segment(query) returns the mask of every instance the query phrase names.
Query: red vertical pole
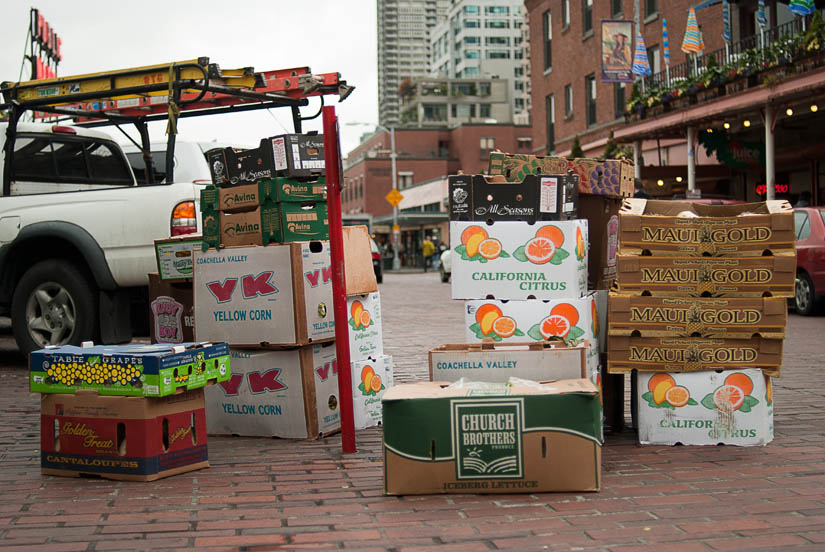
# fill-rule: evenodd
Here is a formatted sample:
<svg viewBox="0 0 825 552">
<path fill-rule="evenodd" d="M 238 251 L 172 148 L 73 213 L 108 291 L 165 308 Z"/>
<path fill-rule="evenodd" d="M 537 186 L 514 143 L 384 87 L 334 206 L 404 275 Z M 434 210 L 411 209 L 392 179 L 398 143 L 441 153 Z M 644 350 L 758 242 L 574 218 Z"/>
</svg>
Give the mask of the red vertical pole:
<svg viewBox="0 0 825 552">
<path fill-rule="evenodd" d="M 335 336 L 338 372 L 338 381 L 340 416 L 342 436 L 342 452 L 347 453 L 356 453 L 356 446 L 354 424 L 352 383 L 349 341 L 347 322 L 348 318 L 344 261 L 342 220 L 340 195 L 341 191 L 340 180 L 341 167 L 340 160 L 340 146 L 338 136 L 338 124 L 334 106 L 323 106 L 323 124 L 330 248 L 331 256 L 333 303 L 333 309 L 335 322 Z"/>
</svg>

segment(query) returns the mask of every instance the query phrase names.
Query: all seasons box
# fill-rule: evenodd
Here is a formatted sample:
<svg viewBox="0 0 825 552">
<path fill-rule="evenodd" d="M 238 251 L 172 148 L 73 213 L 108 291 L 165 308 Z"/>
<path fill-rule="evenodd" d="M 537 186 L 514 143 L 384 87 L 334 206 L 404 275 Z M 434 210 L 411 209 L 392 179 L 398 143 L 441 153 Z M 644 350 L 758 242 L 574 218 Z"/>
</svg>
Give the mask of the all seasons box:
<svg viewBox="0 0 825 552">
<path fill-rule="evenodd" d="M 140 344 L 95 346 L 90 344 L 80 347 L 69 345 L 48 347 L 31 353 L 29 359 L 31 392 L 69 394 L 82 390 L 93 391 L 100 395 L 161 397 L 206 386 L 229 378 L 230 370 L 228 347 L 226 343 L 193 342 L 177 344 Z"/>
<path fill-rule="evenodd" d="M 340 430 L 340 416 L 335 342 L 330 342 L 282 351 L 230 349 L 234 372 L 230 379 L 208 389 L 205 394 L 208 432 L 212 434 L 228 434 L 288 438 L 313 439 Z"/>
<path fill-rule="evenodd" d="M 578 177 L 574 175 L 528 175 L 517 181 L 508 181 L 501 177 L 487 177 L 483 175 L 462 175 L 449 176 L 448 183 L 449 210 L 450 220 L 473 221 L 521 221 L 526 222 L 566 220 L 576 218 L 578 198 Z"/>
<path fill-rule="evenodd" d="M 560 342 L 536 342 L 497 344 L 491 341 L 479 344 L 466 343 L 441 345 L 429 351 L 429 372 L 431 381 L 444 381 L 453 382 L 463 378 L 473 381 L 496 382 L 506 382 L 512 377 L 536 381 L 587 378 L 587 351 L 585 346 L 569 347 Z"/>
<path fill-rule="evenodd" d="M 508 180 L 520 181 L 528 174 L 566 174 L 570 171 L 579 176 L 579 194 L 605 195 L 615 197 L 631 196 L 634 192 L 634 167 L 631 161 L 614 159 L 602 160 L 583 158 L 568 159 L 563 157 L 550 157 L 521 154 L 510 154 L 498 152 L 490 152 L 489 175 L 503 175 Z"/>
<path fill-rule="evenodd" d="M 398 385 L 387 391 L 382 400 L 383 412 L 384 494 L 391 495 L 454 493 L 526 493 L 552 491 L 598 491 L 601 484 L 602 413 L 598 389 L 586 378 L 530 385 L 486 384 L 462 386 L 433 382 L 422 382 Z"/>
<path fill-rule="evenodd" d="M 199 341 L 219 337 L 233 346 L 268 347 L 298 346 L 335 339 L 329 244 L 323 240 L 279 245 L 242 247 L 196 252 L 195 263 L 194 296 L 197 305 L 195 327 Z"/>
<path fill-rule="evenodd" d="M 672 445 L 679 443 L 686 445 L 765 445 L 774 439 L 773 410 L 773 396 L 771 378 L 760 371 L 751 369 L 725 372 L 707 371 L 688 373 L 640 373 L 638 379 L 638 434 L 640 443 Z"/>
<path fill-rule="evenodd" d="M 93 475 L 109 479 L 144 481 L 150 481 L 209 466 L 203 388 L 181 394 L 159 398 L 102 396 L 90 391 L 81 391 L 73 395 L 41 395 L 41 470 L 43 474 L 74 477 Z"/>
<path fill-rule="evenodd" d="M 216 148 L 206 153 L 213 182 L 216 186 L 233 186 L 254 183 L 261 179 L 278 176 L 294 178 L 315 179 L 325 174 L 323 135 L 317 134 L 288 134 L 263 139 L 258 148 L 243 150 L 228 148 Z"/>
<path fill-rule="evenodd" d="M 493 298 L 502 300 L 551 299 L 566 297 L 578 297 L 587 292 L 587 220 L 572 220 L 553 222 L 541 222 L 531 225 L 520 222 L 504 221 L 491 224 L 450 221 L 450 240 L 452 253 L 452 299 L 470 299 Z"/>
<path fill-rule="evenodd" d="M 754 337 L 747 339 L 716 339 L 694 338 L 651 338 L 616 336 L 608 335 L 608 373 L 628 373 L 635 369 L 641 372 L 661 371 L 676 372 L 691 372 L 707 370 L 730 370 L 760 368 L 769 376 L 779 376 L 782 359 L 783 340 Z"/>
<path fill-rule="evenodd" d="M 650 294 L 654 296 L 725 297 L 761 297 L 765 295 L 788 298 L 793 297 L 796 277 L 796 256 L 735 257 L 665 257 L 621 255 L 617 255 L 617 274 L 614 290 L 620 293 L 634 295 Z"/>
<path fill-rule="evenodd" d="M 192 282 L 162 281 L 157 273 L 149 273 L 149 307 L 150 339 L 152 343 L 179 343 L 195 341 L 194 323 L 195 319 Z"/>
<path fill-rule="evenodd" d="M 775 255 L 793 255 L 795 251 L 795 228 L 792 208 L 787 201 L 781 200 L 731 205 L 708 205 L 699 203 L 625 198 L 620 215 L 620 249 L 622 254 L 640 254 L 644 252 L 654 255 L 699 256 L 761 256 L 765 252 Z"/>
<path fill-rule="evenodd" d="M 637 335 L 643 337 L 708 337 L 748 339 L 755 335 L 773 339 L 784 339 L 787 320 L 787 300 L 778 297 L 688 298 L 673 297 L 631 296 L 609 293 L 609 335 L 622 336 Z"/>
</svg>

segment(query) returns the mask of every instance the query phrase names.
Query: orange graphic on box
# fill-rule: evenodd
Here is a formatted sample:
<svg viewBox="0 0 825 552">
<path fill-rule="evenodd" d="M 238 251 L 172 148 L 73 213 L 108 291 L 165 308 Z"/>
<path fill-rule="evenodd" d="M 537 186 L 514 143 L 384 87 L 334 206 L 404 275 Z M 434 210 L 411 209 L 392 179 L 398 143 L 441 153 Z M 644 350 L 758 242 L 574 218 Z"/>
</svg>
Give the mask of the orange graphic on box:
<svg viewBox="0 0 825 552">
<path fill-rule="evenodd" d="M 499 341 L 513 336 L 518 337 L 524 336 L 523 332 L 517 328 L 517 323 L 512 317 L 504 316 L 501 310 L 497 305 L 489 303 L 485 303 L 478 308 L 475 315 L 476 322 L 470 326 L 470 330 L 475 334 L 478 339 L 491 338 L 495 341 Z"/>
<path fill-rule="evenodd" d="M 717 410 L 730 413 L 736 411 L 747 413 L 751 411 L 760 401 L 751 395 L 754 385 L 749 376 L 740 372 L 735 372 L 726 377 L 723 384 L 711 393 L 705 396 L 701 403 L 705 407 L 712 410 Z M 772 388 L 770 394 L 770 401 L 768 401 L 768 393 L 766 390 L 766 401 L 772 402 Z"/>
<path fill-rule="evenodd" d="M 546 340 L 556 340 L 560 339 L 569 344 L 577 344 L 580 339 L 584 336 L 585 331 L 576 325 L 578 324 L 580 317 L 578 310 L 571 303 L 559 303 L 552 308 L 548 316 L 529 329 L 527 335 L 537 341 Z"/>
<path fill-rule="evenodd" d="M 486 230 L 481 225 L 474 225 L 466 227 L 461 236 L 461 244 L 455 248 L 455 252 L 464 260 L 473 261 L 477 261 L 483 263 L 499 258 L 510 258 L 509 254 L 503 250 L 501 242 L 495 238 L 490 238 Z"/>
<path fill-rule="evenodd" d="M 362 370 L 361 375 L 361 382 L 358 388 L 364 396 L 368 396 L 375 395 L 385 388 L 382 381 L 381 377 L 375 373 L 373 369 L 370 365 L 366 365 Z"/>
<path fill-rule="evenodd" d="M 372 323 L 371 315 L 364 307 L 360 300 L 355 300 L 351 307 L 351 316 L 348 321 L 351 329 L 361 331 L 367 329 Z"/>
<path fill-rule="evenodd" d="M 642 400 L 646 401 L 651 408 L 663 408 L 674 409 L 681 408 L 688 405 L 693 406 L 698 405 L 697 401 L 690 397 L 689 390 L 685 387 L 677 384 L 673 376 L 666 373 L 657 373 L 652 376 L 648 382 L 648 391 L 642 395 Z"/>
<path fill-rule="evenodd" d="M 525 245 L 520 247 L 513 252 L 513 258 L 522 262 L 528 262 L 539 265 L 549 263 L 553 265 L 558 265 L 570 255 L 562 246 L 564 243 L 564 234 L 562 230 L 557 227 L 549 224 L 538 229 L 534 238 L 530 239 Z"/>
</svg>

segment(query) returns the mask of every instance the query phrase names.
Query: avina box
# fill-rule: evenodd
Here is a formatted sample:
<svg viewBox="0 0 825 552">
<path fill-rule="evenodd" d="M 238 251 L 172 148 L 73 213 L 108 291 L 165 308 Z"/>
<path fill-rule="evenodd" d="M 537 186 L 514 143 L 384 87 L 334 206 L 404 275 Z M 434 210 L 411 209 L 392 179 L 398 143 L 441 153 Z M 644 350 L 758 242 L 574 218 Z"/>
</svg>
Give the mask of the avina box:
<svg viewBox="0 0 825 552">
<path fill-rule="evenodd" d="M 634 369 L 643 372 L 657 371 L 678 372 L 691 372 L 709 370 L 730 370 L 760 368 L 766 375 L 779 377 L 782 360 L 783 340 L 755 337 L 748 339 L 736 339 L 670 338 L 651 338 L 616 336 L 608 335 L 608 373 L 628 373 Z"/>
<path fill-rule="evenodd" d="M 712 445 L 723 444 L 748 446 L 769 444 L 774 438 L 772 380 L 760 370 L 718 371 L 707 371 L 688 373 L 640 373 L 638 377 L 638 436 L 640 444 L 685 445 Z"/>
<path fill-rule="evenodd" d="M 796 274 L 796 256 L 734 257 L 662 257 L 617 255 L 617 275 L 614 290 L 620 293 L 634 295 L 709 297 L 793 297 Z"/>
<path fill-rule="evenodd" d="M 450 222 L 450 236 L 452 253 L 452 299 L 472 299 L 493 298 L 502 300 L 547 299 L 578 297 L 587 292 L 587 220 L 571 220 L 554 222 L 539 222 L 533 225 L 506 221 L 489 224 L 474 222 Z"/>
<path fill-rule="evenodd" d="M 208 433 L 213 434 L 226 434 L 306 439 L 314 439 L 340 430 L 340 424 L 336 351 L 334 341 L 293 349 L 276 351 L 239 349 L 234 347 L 230 350 L 234 369 L 232 377 L 221 384 L 208 389 L 205 395 Z"/>
<path fill-rule="evenodd" d="M 218 187 L 211 185 L 202 190 L 200 196 L 201 210 L 232 211 L 250 210 L 269 201 L 278 202 L 307 202 L 326 201 L 326 183 L 324 177 L 312 182 L 304 182 L 292 179 L 276 177 L 261 179 L 255 183 L 238 186 L 226 187 Z"/>
<path fill-rule="evenodd" d="M 242 247 L 196 253 L 194 288 L 196 334 L 200 340 L 209 340 L 211 336 L 219 336 L 231 345 L 241 347 L 295 347 L 334 339 L 330 256 L 328 242 L 315 241 L 279 245 Z"/>
<path fill-rule="evenodd" d="M 41 395 L 41 470 L 42 474 L 76 477 L 90 475 L 119 480 L 150 481 L 209 466 L 203 388 L 181 394 L 159 398 L 101 396 L 91 391 L 81 391 L 73 395 Z"/>
<path fill-rule="evenodd" d="M 631 196 L 634 192 L 634 167 L 631 161 L 612 159 L 602 160 L 583 158 L 568 159 L 563 157 L 549 157 L 524 154 L 512 154 L 497 152 L 490 153 L 489 175 L 503 175 L 508 180 L 520 180 L 529 174 L 566 174 L 570 171 L 579 176 L 579 194 L 607 195 L 613 197 Z"/>
<path fill-rule="evenodd" d="M 94 391 L 100 395 L 162 397 L 201 387 L 228 379 L 230 375 L 230 363 L 227 343 L 190 342 L 178 344 L 75 346 L 67 345 L 56 347 L 50 347 L 32 352 L 29 359 L 31 392 L 69 394 L 82 390 Z"/>
<path fill-rule="evenodd" d="M 609 333 L 616 336 L 665 337 L 682 337 L 729 338 L 748 339 L 755 335 L 773 339 L 784 339 L 787 320 L 787 299 L 776 297 L 695 298 L 673 297 L 631 296 L 609 293 Z"/>
<path fill-rule="evenodd" d="M 640 254 L 685 256 L 736 256 L 795 255 L 795 227 L 792 207 L 787 201 L 781 200 L 731 205 L 710 205 L 680 201 L 649 200 L 637 198 L 625 198 L 620 214 L 620 252 L 627 255 Z"/>
<path fill-rule="evenodd" d="M 439 346 L 429 351 L 429 372 L 431 381 L 453 382 L 465 377 L 470 381 L 493 382 L 506 382 L 512 377 L 536 381 L 587 378 L 587 351 L 584 345 L 569 347 L 560 342 L 535 342 L 496 344 L 492 341 L 479 344 L 468 343 L 462 344 L 447 344 Z"/>
<path fill-rule="evenodd" d="M 586 378 L 530 385 L 486 384 L 447 387 L 437 382 L 422 382 L 398 385 L 386 392 L 382 400 L 383 411 L 384 493 L 388 495 L 455 493 L 527 493 L 551 491 L 599 491 L 601 483 L 602 412 L 598 389 Z"/>
</svg>

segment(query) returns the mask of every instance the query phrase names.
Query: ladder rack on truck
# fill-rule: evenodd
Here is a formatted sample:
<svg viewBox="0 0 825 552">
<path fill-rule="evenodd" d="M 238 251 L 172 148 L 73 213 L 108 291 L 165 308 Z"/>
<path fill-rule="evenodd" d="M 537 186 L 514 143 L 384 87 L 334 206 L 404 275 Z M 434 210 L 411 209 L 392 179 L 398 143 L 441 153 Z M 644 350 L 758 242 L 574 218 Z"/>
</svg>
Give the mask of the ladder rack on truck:
<svg viewBox="0 0 825 552">
<path fill-rule="evenodd" d="M 302 121 L 316 118 L 321 111 L 309 117 L 301 117 L 300 107 L 306 106 L 310 96 L 319 96 L 322 104 L 325 95 L 338 95 L 341 102 L 355 89 L 341 79 L 338 73 L 313 74 L 308 67 L 256 72 L 251 67 L 225 70 L 205 57 L 192 60 L 66 77 L 19 82 L 1 82 L 0 87 L 4 100 L 0 108 L 8 110 L 9 123 L 6 155 L 11 157 L 16 131 L 16 124 L 26 110 L 67 117 L 77 125 L 90 127 L 126 123 L 133 123 L 140 134 L 141 148 L 150 166 L 148 122 L 169 119 L 169 126 L 166 155 L 167 181 L 173 180 L 176 125 L 179 118 L 279 107 L 291 107 L 294 131 L 300 134 Z M 4 193 L 8 193 L 10 179 L 9 168 L 7 164 L 3 176 Z M 146 170 L 147 183 L 152 183 L 154 170 Z"/>
</svg>

